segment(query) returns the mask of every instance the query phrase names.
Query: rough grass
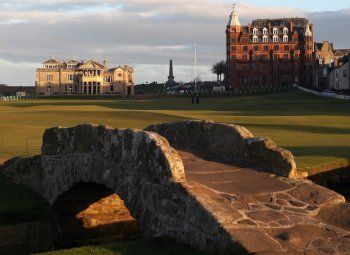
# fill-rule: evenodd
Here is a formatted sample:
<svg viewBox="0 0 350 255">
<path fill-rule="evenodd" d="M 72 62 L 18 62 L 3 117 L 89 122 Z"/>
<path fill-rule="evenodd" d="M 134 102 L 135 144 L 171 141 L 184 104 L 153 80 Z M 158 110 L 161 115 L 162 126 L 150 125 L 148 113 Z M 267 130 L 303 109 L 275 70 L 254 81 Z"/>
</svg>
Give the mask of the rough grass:
<svg viewBox="0 0 350 255">
<path fill-rule="evenodd" d="M 186 246 L 176 244 L 174 241 L 162 238 L 158 239 L 143 239 L 134 241 L 126 242 L 94 247 L 90 246 L 78 248 L 67 250 L 60 250 L 52 252 L 40 254 L 43 255 L 104 255 L 168 255 L 175 255 L 179 254 L 184 255 L 205 255 Z"/>
</svg>

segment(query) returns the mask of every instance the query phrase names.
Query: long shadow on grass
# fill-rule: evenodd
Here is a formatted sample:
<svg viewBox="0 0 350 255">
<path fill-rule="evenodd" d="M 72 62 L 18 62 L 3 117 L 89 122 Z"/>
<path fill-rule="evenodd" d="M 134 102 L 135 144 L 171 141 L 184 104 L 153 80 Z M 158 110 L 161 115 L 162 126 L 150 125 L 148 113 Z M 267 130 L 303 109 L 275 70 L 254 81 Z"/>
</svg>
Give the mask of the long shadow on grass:
<svg viewBox="0 0 350 255">
<path fill-rule="evenodd" d="M 285 146 L 285 148 L 291 151 L 296 156 L 320 156 L 329 157 L 346 158 L 350 159 L 350 145 L 348 146 L 309 146 L 305 147 L 293 146 Z"/>
<path fill-rule="evenodd" d="M 267 129 L 279 130 L 294 131 L 292 132 L 299 131 L 312 133 L 325 134 L 350 134 L 350 128 L 328 127 L 330 126 L 321 126 L 299 125 L 277 124 L 275 124 L 247 123 L 237 122 L 238 125 L 241 125 L 249 128 L 250 127 L 255 127 Z"/>
<path fill-rule="evenodd" d="M 122 99 L 118 98 L 114 100 L 101 98 L 100 100 L 86 98 L 82 99 L 77 99 L 71 98 L 50 100 L 41 100 L 30 102 L 17 102 L 9 103 L 8 106 L 17 107 L 50 106 L 98 106 L 115 109 L 134 110 L 165 110 L 188 111 L 200 112 L 201 111 L 216 111 L 218 115 L 225 111 L 224 115 L 249 116 L 296 116 L 323 115 L 346 116 L 350 116 L 350 103 L 346 101 L 316 97 L 296 92 L 272 94 L 259 96 L 243 97 L 209 98 L 203 98 L 200 105 L 192 105 L 189 98 L 149 98 L 140 100 L 138 99 Z"/>
</svg>

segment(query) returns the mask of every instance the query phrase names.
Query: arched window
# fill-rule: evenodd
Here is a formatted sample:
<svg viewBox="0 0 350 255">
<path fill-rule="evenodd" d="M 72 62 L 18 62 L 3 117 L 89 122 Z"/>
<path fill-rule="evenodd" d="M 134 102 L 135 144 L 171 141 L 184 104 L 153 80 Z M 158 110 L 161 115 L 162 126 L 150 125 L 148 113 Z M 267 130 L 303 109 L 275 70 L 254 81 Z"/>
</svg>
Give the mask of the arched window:
<svg viewBox="0 0 350 255">
<path fill-rule="evenodd" d="M 288 42 L 289 40 L 288 36 L 286 35 L 284 35 L 283 38 L 283 42 Z"/>
<path fill-rule="evenodd" d="M 268 29 L 264 27 L 263 30 L 263 35 L 267 35 L 268 33 Z"/>
<path fill-rule="evenodd" d="M 289 45 L 285 45 L 284 48 L 285 51 L 289 51 L 290 49 Z"/>
<path fill-rule="evenodd" d="M 283 34 L 287 35 L 289 31 L 287 27 L 283 28 Z"/>
<path fill-rule="evenodd" d="M 243 51 L 248 51 L 248 46 L 243 46 Z"/>
<path fill-rule="evenodd" d="M 262 37 L 262 41 L 266 43 L 267 41 L 268 43 L 268 37 L 269 36 L 265 35 Z"/>
<path fill-rule="evenodd" d="M 273 37 L 273 42 L 278 42 L 278 37 L 279 36 L 275 35 Z"/>
<path fill-rule="evenodd" d="M 256 43 L 258 42 L 258 36 L 254 35 L 253 38 L 253 42 Z"/>
<path fill-rule="evenodd" d="M 278 30 L 275 26 L 275 28 L 273 28 L 273 34 L 276 35 L 278 34 Z"/>
<path fill-rule="evenodd" d="M 269 46 L 267 45 L 264 46 L 264 51 L 268 51 L 269 50 Z"/>
<path fill-rule="evenodd" d="M 258 30 L 259 29 L 255 28 L 253 30 L 253 35 L 258 35 Z"/>
<path fill-rule="evenodd" d="M 279 50 L 279 46 L 277 45 L 275 45 L 274 48 L 274 50 Z"/>
<path fill-rule="evenodd" d="M 258 46 L 254 46 L 253 49 L 254 51 L 258 51 L 259 49 L 259 47 Z"/>
</svg>

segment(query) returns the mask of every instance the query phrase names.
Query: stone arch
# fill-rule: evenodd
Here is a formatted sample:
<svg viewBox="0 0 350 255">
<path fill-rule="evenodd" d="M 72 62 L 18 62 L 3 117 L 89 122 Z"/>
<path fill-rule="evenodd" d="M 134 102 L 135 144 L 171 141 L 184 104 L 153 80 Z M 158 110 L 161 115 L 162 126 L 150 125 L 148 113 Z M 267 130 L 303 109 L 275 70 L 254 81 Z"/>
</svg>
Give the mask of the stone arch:
<svg viewBox="0 0 350 255">
<path fill-rule="evenodd" d="M 186 181 L 182 160 L 175 149 L 171 147 L 165 138 L 153 132 L 127 129 L 119 130 L 108 127 L 86 124 L 71 128 L 52 128 L 45 131 L 43 138 L 42 155 L 29 158 L 15 158 L 5 163 L 3 170 L 6 175 L 17 183 L 30 188 L 51 204 L 55 201 L 57 197 L 78 183 L 93 182 L 110 188 L 124 201 L 132 216 L 138 221 L 143 235 L 150 237 L 167 236 L 202 250 L 217 252 L 235 251 L 243 249 L 222 226 L 222 222 L 218 219 L 222 214 L 226 215 L 225 220 L 235 220 L 237 215 L 230 212 L 231 208 L 226 205 L 219 194 L 197 183 L 190 183 Z"/>
</svg>

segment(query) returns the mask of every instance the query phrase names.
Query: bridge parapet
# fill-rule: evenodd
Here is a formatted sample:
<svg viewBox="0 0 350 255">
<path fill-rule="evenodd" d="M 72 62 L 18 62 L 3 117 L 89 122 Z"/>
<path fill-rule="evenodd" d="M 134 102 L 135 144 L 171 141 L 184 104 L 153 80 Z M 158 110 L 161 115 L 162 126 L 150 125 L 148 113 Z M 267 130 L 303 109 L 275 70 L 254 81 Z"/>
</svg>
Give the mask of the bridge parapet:
<svg viewBox="0 0 350 255">
<path fill-rule="evenodd" d="M 211 153 L 215 154 L 223 159 L 252 165 L 259 168 L 263 171 L 285 177 L 294 178 L 298 177 L 294 157 L 290 151 L 280 148 L 269 138 L 256 138 L 244 127 L 237 125 L 203 121 L 178 121 L 180 122 L 167 123 L 149 126 L 145 130 L 158 133 L 167 138 L 171 145 L 197 148 L 201 148 Z"/>
</svg>

